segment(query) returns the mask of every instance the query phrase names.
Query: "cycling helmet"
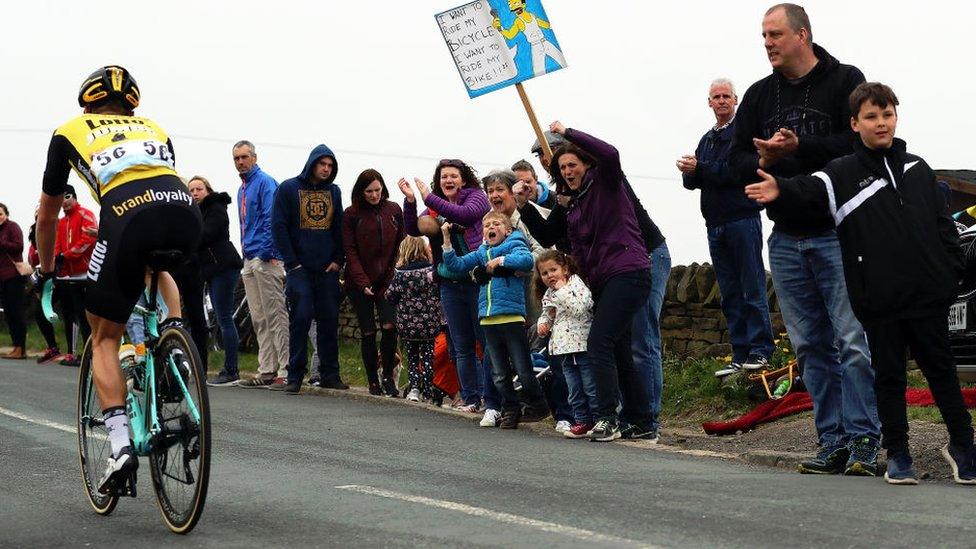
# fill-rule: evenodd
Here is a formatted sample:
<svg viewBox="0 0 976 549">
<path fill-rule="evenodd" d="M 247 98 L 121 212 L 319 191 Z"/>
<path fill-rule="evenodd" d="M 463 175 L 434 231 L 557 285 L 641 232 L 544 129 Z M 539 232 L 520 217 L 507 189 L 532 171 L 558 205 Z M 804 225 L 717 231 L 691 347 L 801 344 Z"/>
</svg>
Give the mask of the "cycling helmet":
<svg viewBox="0 0 976 549">
<path fill-rule="evenodd" d="M 79 105 L 83 108 L 101 103 L 109 99 L 116 98 L 121 100 L 132 109 L 138 107 L 140 99 L 140 94 L 138 86 L 135 80 L 125 68 L 115 65 L 110 65 L 98 69 L 85 79 L 80 88 L 78 98 Z"/>
<path fill-rule="evenodd" d="M 562 135 L 552 132 L 544 132 L 545 137 L 549 145 L 552 150 L 563 144 L 568 142 Z M 542 147 L 538 139 L 536 139 L 532 146 L 531 151 L 533 154 L 538 155 L 542 153 Z"/>
</svg>

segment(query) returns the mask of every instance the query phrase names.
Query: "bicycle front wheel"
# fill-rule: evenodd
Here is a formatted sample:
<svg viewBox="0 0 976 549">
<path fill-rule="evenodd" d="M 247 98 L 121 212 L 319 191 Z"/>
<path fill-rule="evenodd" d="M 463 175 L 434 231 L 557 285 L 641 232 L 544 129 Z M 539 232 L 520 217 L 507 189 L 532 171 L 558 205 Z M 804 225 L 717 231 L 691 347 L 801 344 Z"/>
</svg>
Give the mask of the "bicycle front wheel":
<svg viewBox="0 0 976 549">
<path fill-rule="evenodd" d="M 150 454 L 150 467 L 155 492 L 163 518 L 170 530 L 176 533 L 185 534 L 192 530 L 202 514 L 208 488 L 211 451 L 211 438 L 209 406 L 205 374 L 195 346 L 188 333 L 181 328 L 168 328 L 160 335 L 154 354 L 157 416 L 161 430 Z"/>
<path fill-rule="evenodd" d="M 91 338 L 88 339 L 80 364 L 76 418 L 79 456 L 83 483 L 88 500 L 95 512 L 101 515 L 108 515 L 113 511 L 119 500 L 119 496 L 101 494 L 98 490 L 101 472 L 97 469 L 113 454 L 108 434 L 102 415 L 102 406 L 95 389 L 93 380 Z"/>
</svg>

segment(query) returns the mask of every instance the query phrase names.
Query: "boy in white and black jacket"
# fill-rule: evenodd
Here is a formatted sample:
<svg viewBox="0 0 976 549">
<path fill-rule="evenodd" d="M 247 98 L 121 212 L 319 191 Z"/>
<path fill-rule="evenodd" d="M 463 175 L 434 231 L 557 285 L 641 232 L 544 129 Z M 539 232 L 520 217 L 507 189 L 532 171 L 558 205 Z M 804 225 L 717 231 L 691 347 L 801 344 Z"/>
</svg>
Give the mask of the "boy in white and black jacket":
<svg viewBox="0 0 976 549">
<path fill-rule="evenodd" d="M 882 444 L 888 454 L 887 482 L 895 484 L 918 484 L 908 449 L 908 425 L 905 400 L 906 378 L 906 347 L 910 349 L 928 382 L 949 432 L 950 444 L 942 450 L 958 484 L 976 484 L 976 457 L 971 420 L 963 401 L 948 339 L 947 310 L 955 298 L 964 263 L 956 229 L 937 185 L 933 170 L 919 157 L 905 152 L 905 142 L 894 138 L 898 100 L 890 88 L 878 83 L 863 83 L 851 93 L 851 127 L 861 136 L 853 154 L 831 161 L 819 173 L 787 179 L 773 177 L 759 170 L 763 181 L 746 187 L 746 195 L 764 204 L 778 199 L 778 205 L 799 217 L 829 211 L 836 226 L 843 254 L 844 271 L 852 308 L 866 330 L 876 376 L 875 389 L 882 428 Z"/>
</svg>

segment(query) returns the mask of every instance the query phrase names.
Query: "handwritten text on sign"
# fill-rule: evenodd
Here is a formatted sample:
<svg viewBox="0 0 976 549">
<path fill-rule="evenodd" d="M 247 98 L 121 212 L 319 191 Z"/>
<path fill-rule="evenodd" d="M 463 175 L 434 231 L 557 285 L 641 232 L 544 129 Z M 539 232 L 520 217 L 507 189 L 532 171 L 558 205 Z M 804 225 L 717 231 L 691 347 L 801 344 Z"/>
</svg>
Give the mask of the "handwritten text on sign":
<svg viewBox="0 0 976 549">
<path fill-rule="evenodd" d="M 437 15 L 436 18 L 463 80 L 470 93 L 514 78 L 518 73 L 512 55 L 504 39 L 492 25 L 494 18 L 488 0 L 478 0 Z"/>
</svg>

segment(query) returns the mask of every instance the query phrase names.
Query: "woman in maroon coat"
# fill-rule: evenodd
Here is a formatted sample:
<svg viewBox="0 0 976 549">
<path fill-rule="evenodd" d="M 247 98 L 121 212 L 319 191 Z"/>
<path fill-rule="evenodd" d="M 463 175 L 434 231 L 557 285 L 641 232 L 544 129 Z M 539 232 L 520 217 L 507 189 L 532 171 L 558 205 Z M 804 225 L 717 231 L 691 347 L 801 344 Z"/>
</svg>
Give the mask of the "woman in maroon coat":
<svg viewBox="0 0 976 549">
<path fill-rule="evenodd" d="M 9 212 L 5 204 L 0 204 L 0 299 L 13 344 L 13 350 L 2 357 L 9 359 L 22 359 L 26 357 L 25 349 L 26 333 L 23 308 L 25 277 L 19 274 L 14 263 L 23 261 L 24 240 L 22 231 L 18 224 L 8 218 Z"/>
<path fill-rule="evenodd" d="M 345 289 L 356 313 L 361 333 L 361 351 L 371 394 L 378 395 L 385 393 L 393 398 L 399 395 L 393 375 L 397 337 L 394 308 L 386 301 L 384 294 L 393 277 L 399 245 L 404 236 L 404 220 L 400 206 L 389 200 L 389 193 L 380 172 L 368 168 L 360 174 L 352 190 L 351 205 L 344 212 L 342 224 L 343 245 L 346 257 L 345 278 Z M 383 378 L 381 387 L 377 369 L 376 326 L 378 316 L 381 332 L 380 352 L 382 356 Z"/>
</svg>

